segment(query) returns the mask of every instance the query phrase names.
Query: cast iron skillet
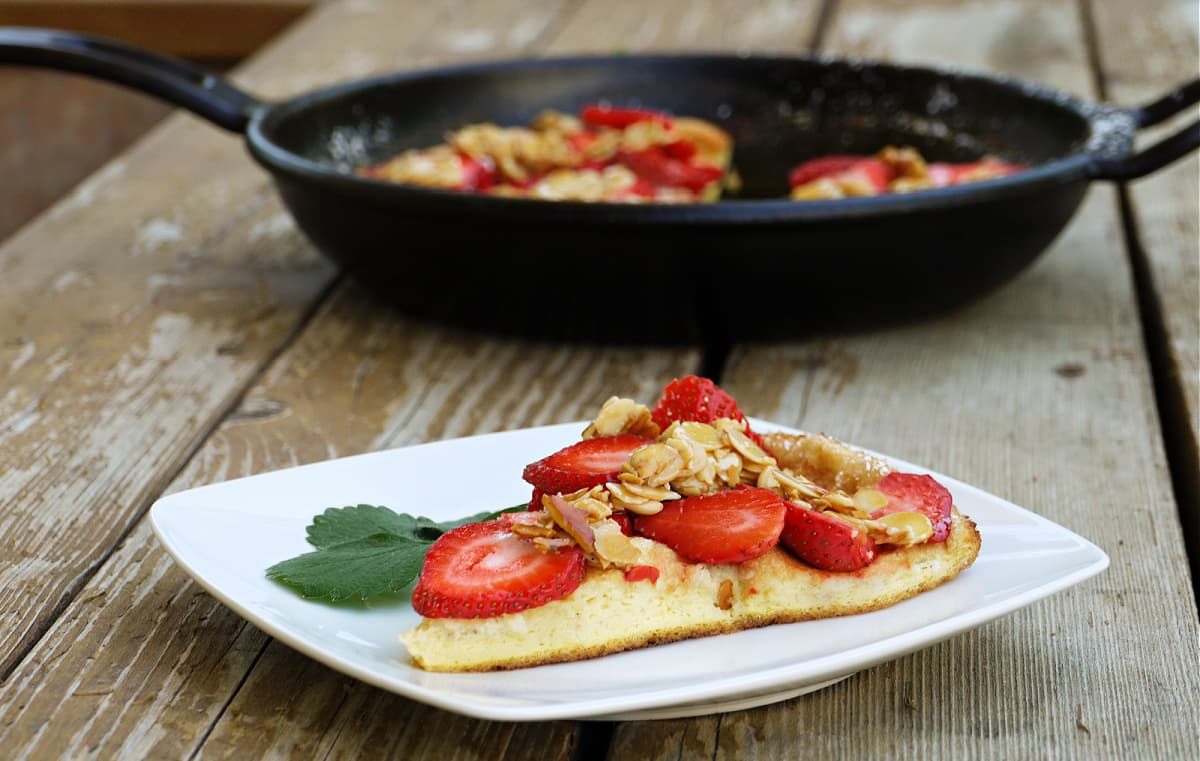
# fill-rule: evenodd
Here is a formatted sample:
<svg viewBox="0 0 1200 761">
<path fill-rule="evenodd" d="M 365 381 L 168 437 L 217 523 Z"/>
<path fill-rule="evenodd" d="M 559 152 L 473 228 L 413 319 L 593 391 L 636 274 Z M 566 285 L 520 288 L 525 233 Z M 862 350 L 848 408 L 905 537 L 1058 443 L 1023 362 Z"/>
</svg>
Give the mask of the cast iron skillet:
<svg viewBox="0 0 1200 761">
<path fill-rule="evenodd" d="M 910 317 L 962 305 L 1010 279 L 1040 254 L 1068 223 L 1092 179 L 1129 180 L 1152 172 L 1200 145 L 1200 121 L 1140 153 L 1132 153 L 1132 134 L 1200 101 L 1200 79 L 1140 109 L 1091 104 L 1033 84 L 986 75 L 826 58 L 709 55 L 592 57 L 488 63 L 396 74 L 335 86 L 277 103 L 264 103 L 190 64 L 106 40 L 49 30 L 0 28 L 0 62 L 71 70 L 127 85 L 173 102 L 228 130 L 244 133 L 251 155 L 272 174 L 280 195 L 303 232 L 326 254 L 406 312 L 491 330 L 559 337 L 659 341 L 776 337 Z M 642 105 L 715 120 L 735 136 L 734 164 L 745 182 L 739 196 L 711 205 L 626 205 L 529 201 L 409 187 L 356 177 L 352 167 L 441 141 L 445 132 L 470 123 L 523 124 L 547 106 L 570 111 L 592 101 Z M 825 153 L 873 153 L 885 144 L 912 144 L 933 160 L 971 160 L 990 152 L 1034 167 L 1009 178 L 905 195 L 801 203 L 786 200 L 786 170 L 801 159 Z"/>
</svg>

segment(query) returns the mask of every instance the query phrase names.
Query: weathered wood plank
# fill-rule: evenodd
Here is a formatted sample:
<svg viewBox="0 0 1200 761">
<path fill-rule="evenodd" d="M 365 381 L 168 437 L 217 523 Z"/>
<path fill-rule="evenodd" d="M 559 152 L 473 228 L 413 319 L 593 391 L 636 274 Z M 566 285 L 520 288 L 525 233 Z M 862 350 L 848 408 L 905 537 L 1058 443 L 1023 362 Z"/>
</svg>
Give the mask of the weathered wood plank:
<svg viewBox="0 0 1200 761">
<path fill-rule="evenodd" d="M 520 756 L 569 757 L 577 734 L 572 724 L 514 726 L 472 721 L 422 707 L 345 678 L 265 638 L 191 583 L 160 549 L 143 520 L 133 531 L 0 689 L 0 746 L 36 757 L 187 756 L 203 744 L 204 755 L 422 755 L 428 758 Z M 491 341 L 401 320 L 349 286 L 340 289 L 297 341 L 202 447 L 172 489 L 369 449 L 585 416 L 616 388 L 647 397 L 667 379 L 695 367 L 695 351 L 621 350 Z M 413 56 L 437 58 L 517 51 L 538 43 L 541 28 L 552 23 L 564 6 L 551 2 L 522 6 L 523 34 L 500 37 L 497 48 L 455 50 L 441 12 L 404 13 Z M 337 37 L 315 42 L 304 25 L 251 66 L 266 85 L 280 86 L 271 72 L 296 80 L 317 75 L 291 60 L 298 54 L 320 66 Z M 279 238 L 270 255 L 281 260 L 307 249 L 275 206 L 263 200 L 255 218 L 233 226 L 226 248 L 244 253 L 260 237 Z M 358 53 L 370 66 L 395 54 L 395 25 L 386 46 L 335 14 L 311 23 L 332 24 L 359 42 Z M 211 355 L 260 356 L 270 335 L 260 337 L 261 321 L 208 350 Z M 184 271 L 170 281 L 169 297 L 144 308 L 195 309 L 188 288 L 196 274 Z M 484 3 L 463 18 L 494 29 L 493 15 L 515 12 Z M 213 221 L 200 217 L 179 223 L 201 234 Z M 357 22 L 388 27 L 378 12 Z"/>
<path fill-rule="evenodd" d="M 642 52 L 656 50 L 796 51 L 808 43 L 816 27 L 821 5 L 820 0 L 756 0 L 749 2 L 734 0 L 671 0 L 664 2 L 643 2 L 639 0 L 617 0 L 608 2 L 591 2 L 584 4 L 552 42 L 551 51 L 585 53 Z"/>
<path fill-rule="evenodd" d="M 0 175 L 6 179 L 0 187 L 0 242 L 19 229 L 22 225 L 53 204 L 70 189 L 140 137 L 169 113 L 169 106 L 110 85 L 67 74 L 0 66 L 0 112 L 6 116 L 0 123 Z"/>
<path fill-rule="evenodd" d="M 1162 339 L 1166 378 L 1160 398 L 1161 414 L 1173 418 L 1164 422 L 1179 487 L 1189 492 L 1176 495 L 1186 502 L 1180 507 L 1190 519 L 1191 541 L 1200 544 L 1200 504 L 1200 420 L 1200 232 L 1197 228 L 1197 210 L 1200 206 L 1200 156 L 1194 155 L 1127 188 L 1135 223 L 1133 235 L 1137 245 L 1136 257 L 1143 257 L 1158 314 L 1151 330 L 1152 340 Z M 1140 3 L 1134 13 L 1108 2 L 1087 2 L 1095 25 L 1097 57 L 1106 94 L 1117 102 L 1133 105 L 1149 102 L 1183 81 L 1200 75 L 1197 3 L 1162 0 Z M 1178 120 L 1148 131 L 1139 144 L 1147 145 L 1186 123 Z M 1184 111 L 1184 119 L 1194 120 L 1199 110 L 1194 107 Z"/>
<path fill-rule="evenodd" d="M 110 164 L 0 248 L 0 324 L 6 327 L 0 343 L 0 495 L 3 551 L 0 562 L 0 676 L 4 676 L 117 541 L 283 341 L 333 277 L 333 268 L 300 240 L 263 173 L 252 164 L 235 138 L 186 116 L 176 116 L 157 128 L 132 152 Z M 266 95 L 280 95 L 393 64 L 396 43 L 413 42 L 445 16 L 428 6 L 405 13 L 403 32 L 350 4 L 326 8 L 238 75 L 245 85 Z M 358 41 L 353 50 L 330 41 L 329 25 Z"/>
<path fill-rule="evenodd" d="M 129 43 L 181 56 L 230 61 L 247 56 L 309 10 L 317 0 L 6 0 L 0 7 L 0 25 L 48 27 L 117 38 Z"/>
<path fill-rule="evenodd" d="M 1097 541 L 1112 557 L 1112 567 L 1100 578 L 973 632 L 853 677 L 822 692 L 763 709 L 680 722 L 620 725 L 610 758 L 956 758 L 1176 758 L 1194 755 L 1198 693 L 1194 670 L 1177 667 L 1197 660 L 1197 623 L 1155 413 L 1113 189 L 1099 186 L 1049 255 L 1009 287 L 956 314 L 911 326 L 792 344 L 736 348 L 724 379 L 747 411 L 812 430 L 821 430 L 950 473 L 1031 508 Z M 828 50 L 911 61 L 944 62 L 1007 71 L 1090 95 L 1091 86 L 1080 18 L 1070 2 L 886 2 L 853 0 L 840 4 L 831 24 Z"/>
</svg>

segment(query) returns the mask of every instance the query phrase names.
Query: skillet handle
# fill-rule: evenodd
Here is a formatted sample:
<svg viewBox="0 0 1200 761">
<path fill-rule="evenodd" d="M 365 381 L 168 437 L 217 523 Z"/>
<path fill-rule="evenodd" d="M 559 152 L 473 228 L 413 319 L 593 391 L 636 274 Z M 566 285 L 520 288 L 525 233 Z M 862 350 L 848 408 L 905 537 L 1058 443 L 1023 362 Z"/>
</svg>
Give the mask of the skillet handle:
<svg viewBox="0 0 1200 761">
<path fill-rule="evenodd" d="M 1142 151 L 1126 157 L 1115 159 L 1093 157 L 1090 169 L 1092 178 L 1125 181 L 1143 177 L 1175 161 L 1200 147 L 1200 121 L 1195 121 L 1183 129 Z M 1138 128 L 1148 127 L 1160 123 L 1200 101 L 1200 79 L 1195 79 L 1185 84 L 1163 97 L 1129 112 Z"/>
<path fill-rule="evenodd" d="M 185 61 L 103 38 L 48 29 L 9 27 L 0 27 L 0 64 L 14 64 L 69 71 L 124 85 L 182 107 L 230 131 L 243 133 L 253 113 L 263 104 L 211 72 Z"/>
</svg>

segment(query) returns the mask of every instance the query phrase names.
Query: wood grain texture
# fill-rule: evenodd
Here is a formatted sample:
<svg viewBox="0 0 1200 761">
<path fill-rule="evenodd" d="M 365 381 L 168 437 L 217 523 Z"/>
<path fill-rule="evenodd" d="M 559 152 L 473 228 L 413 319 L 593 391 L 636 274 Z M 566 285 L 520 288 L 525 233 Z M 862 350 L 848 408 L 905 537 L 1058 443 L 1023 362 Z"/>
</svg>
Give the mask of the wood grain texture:
<svg viewBox="0 0 1200 761">
<path fill-rule="evenodd" d="M 159 404 L 155 431 L 162 437 L 184 433 L 207 438 L 170 490 L 363 450 L 588 416 L 614 390 L 647 398 L 669 378 L 695 368 L 695 351 L 628 350 L 502 342 L 401 319 L 349 285 L 342 286 L 256 386 L 244 389 L 329 278 L 261 184 L 230 189 L 227 204 L 248 209 L 228 223 L 211 213 L 170 217 L 182 234 L 219 242 L 228 259 L 214 277 L 212 264 L 178 265 L 146 304 L 110 285 L 117 311 L 227 318 L 200 341 L 179 330 L 171 338 L 175 354 L 140 374 L 156 376 L 135 398 Z M 63 587 L 64 610 L 43 612 L 52 627 L 0 688 L 0 747 L 33 757 L 309 756 L 463 758 L 569 758 L 578 739 L 574 724 L 510 725 L 475 721 L 428 709 L 346 678 L 270 640 L 209 597 L 173 565 L 141 520 L 106 561 L 103 542 L 115 543 L 120 522 L 136 518 L 188 454 L 179 445 L 159 439 L 164 451 L 130 448 L 100 476 L 111 494 L 113 481 L 129 482 L 105 536 L 93 536 L 54 513 L 41 520 L 57 537 L 31 549 L 29 566 L 7 570 L 27 597 L 44 578 L 89 573 L 82 559 L 103 564 L 78 595 Z M 460 37 L 445 34 L 446 8 L 406 9 L 404 38 L 380 8 L 347 3 L 296 29 L 243 72 L 245 81 L 260 89 L 283 91 L 317 85 L 321 79 L 399 63 L 396 42 L 407 43 L 413 56 L 435 60 L 512 52 L 537 44 L 564 6 L 521 3 L 520 34 L 497 34 L 493 48 L 450 49 Z M 206 283 L 238 282 L 248 253 L 264 255 L 292 277 L 292 308 L 250 309 L 214 298 Z M 84 204 L 129 197 L 126 184 L 138 180 L 145 144 L 55 215 L 81 226 L 96 225 Z M 141 425 L 137 406 L 105 389 L 94 392 L 113 418 L 103 425 L 135 435 Z M 110 364 L 125 365 L 139 326 L 123 319 L 101 354 Z M 480 2 L 469 19 L 501 31 L 516 9 Z M 214 387 L 241 402 L 211 436 L 204 427 L 221 409 Z M 205 129 L 178 119 L 150 141 L 178 137 L 200 139 Z M 17 256 L 12 270 L 32 293 L 38 283 L 31 260 Z M 32 421 L 60 437 L 71 419 L 50 413 Z M 184 245 L 161 224 L 148 253 Z M 206 167 L 176 167 L 180 181 L 206 180 Z M 329 27 L 357 41 L 356 58 L 342 59 L 345 49 Z M 202 377 L 171 378 L 176 365 L 195 365 Z M 16 488 L 13 501 L 19 514 L 29 497 Z M 16 357 L 22 369 L 35 363 L 32 350 Z M 77 557 L 56 561 L 54 551 L 72 547 Z M 90 276 L 107 284 L 115 275 L 102 269 Z M 156 155 L 158 170 L 176 165 Z M 41 334 L 22 345 L 41 346 Z M 19 519 L 13 529 L 32 535 Z M 63 361 L 80 353 L 62 349 Z M 67 448 L 63 460 L 82 455 Z M 27 624 L 36 637 L 39 619 Z"/>
<path fill-rule="evenodd" d="M 968 634 L 867 671 L 826 690 L 771 707 L 690 721 L 620 725 L 609 758 L 777 759 L 782 758 L 1180 758 L 1194 756 L 1198 688 L 1195 670 L 1178 665 L 1197 661 L 1197 619 L 1158 429 L 1114 190 L 1097 186 L 1064 236 L 1032 270 L 988 299 L 943 318 L 881 331 L 788 344 L 738 347 L 730 358 L 724 382 L 749 413 L 831 434 L 941 470 L 1022 504 L 1093 539 L 1111 555 L 1112 565 L 1103 576 Z M 1074 4 L 1066 2 L 841 2 L 831 24 L 828 51 L 996 69 L 1092 95 L 1082 27 Z"/>
<path fill-rule="evenodd" d="M 1189 477 L 1193 500 L 1200 491 L 1200 375 L 1200 234 L 1197 211 L 1200 207 L 1200 156 L 1193 155 L 1127 188 L 1135 223 L 1134 238 L 1149 270 L 1149 280 L 1160 311 L 1170 385 L 1179 404 L 1166 407 L 1163 413 L 1183 418 L 1173 421 L 1191 440 L 1175 445 L 1176 468 Z M 1089 2 L 1095 25 L 1097 57 L 1106 94 L 1118 103 L 1133 105 L 1153 101 L 1184 80 L 1200 76 L 1200 46 L 1198 34 L 1200 7 L 1196 3 L 1176 0 L 1157 0 L 1138 4 L 1137 13 L 1108 2 Z M 1170 123 L 1147 131 L 1138 144 L 1146 146 L 1196 118 L 1200 110 L 1194 106 Z M 1183 505 L 1185 510 L 1200 511 L 1200 504 Z"/>
<path fill-rule="evenodd" d="M 73 75 L 14 67 L 0 67 L 0 150 L 0 175 L 6 179 L 0 187 L 0 241 L 9 236 L 164 118 L 171 109 L 164 104 L 120 88 Z"/>
<path fill-rule="evenodd" d="M 756 0 L 749 2 L 734 0 L 673 0 L 658 2 L 645 2 L 641 0 L 611 0 L 607 2 L 589 2 L 583 5 L 556 37 L 549 48 L 554 51 L 589 52 L 593 53 L 642 52 L 654 50 L 703 51 L 796 52 L 809 42 L 816 25 L 821 5 L 820 0 Z"/>
<path fill-rule="evenodd" d="M 240 59 L 252 53 L 315 5 L 316 0 L 5 0 L 0 6 L 0 25 L 47 27 L 110 37 L 151 49 L 185 57 L 227 61 Z"/>
</svg>

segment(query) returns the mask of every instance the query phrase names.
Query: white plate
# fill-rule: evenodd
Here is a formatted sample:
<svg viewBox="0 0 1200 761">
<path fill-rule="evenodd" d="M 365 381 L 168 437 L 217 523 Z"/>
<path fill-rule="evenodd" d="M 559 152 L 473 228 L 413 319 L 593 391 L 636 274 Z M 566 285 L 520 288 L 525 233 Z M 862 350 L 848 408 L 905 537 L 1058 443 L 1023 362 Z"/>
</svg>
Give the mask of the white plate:
<svg viewBox="0 0 1200 761">
<path fill-rule="evenodd" d="M 368 503 L 443 520 L 527 501 L 531 489 L 519 478 L 524 465 L 577 440 L 585 423 L 573 423 L 459 439 L 317 463 L 193 489 L 163 497 L 151 509 L 152 528 L 178 563 L 214 596 L 249 621 L 290 646 L 346 674 L 409 698 L 470 716 L 501 720 L 544 720 L 568 718 L 661 718 L 714 713 L 766 704 L 814 690 L 861 670 L 963 632 L 1088 578 L 1108 566 L 1107 554 L 1078 535 L 1012 504 L 950 478 L 932 474 L 950 489 L 960 510 L 977 522 L 984 543 L 977 562 L 952 582 L 884 610 L 854 616 L 774 626 L 676 643 L 579 662 L 484 674 L 439 674 L 415 669 L 397 635 L 420 621 L 404 601 L 371 608 L 307 601 L 265 577 L 264 570 L 273 563 L 313 549 L 305 541 L 305 526 L 326 507 Z M 930 471 L 889 458 L 896 470 Z M 790 430 L 760 421 L 751 421 L 757 430 Z"/>
</svg>

